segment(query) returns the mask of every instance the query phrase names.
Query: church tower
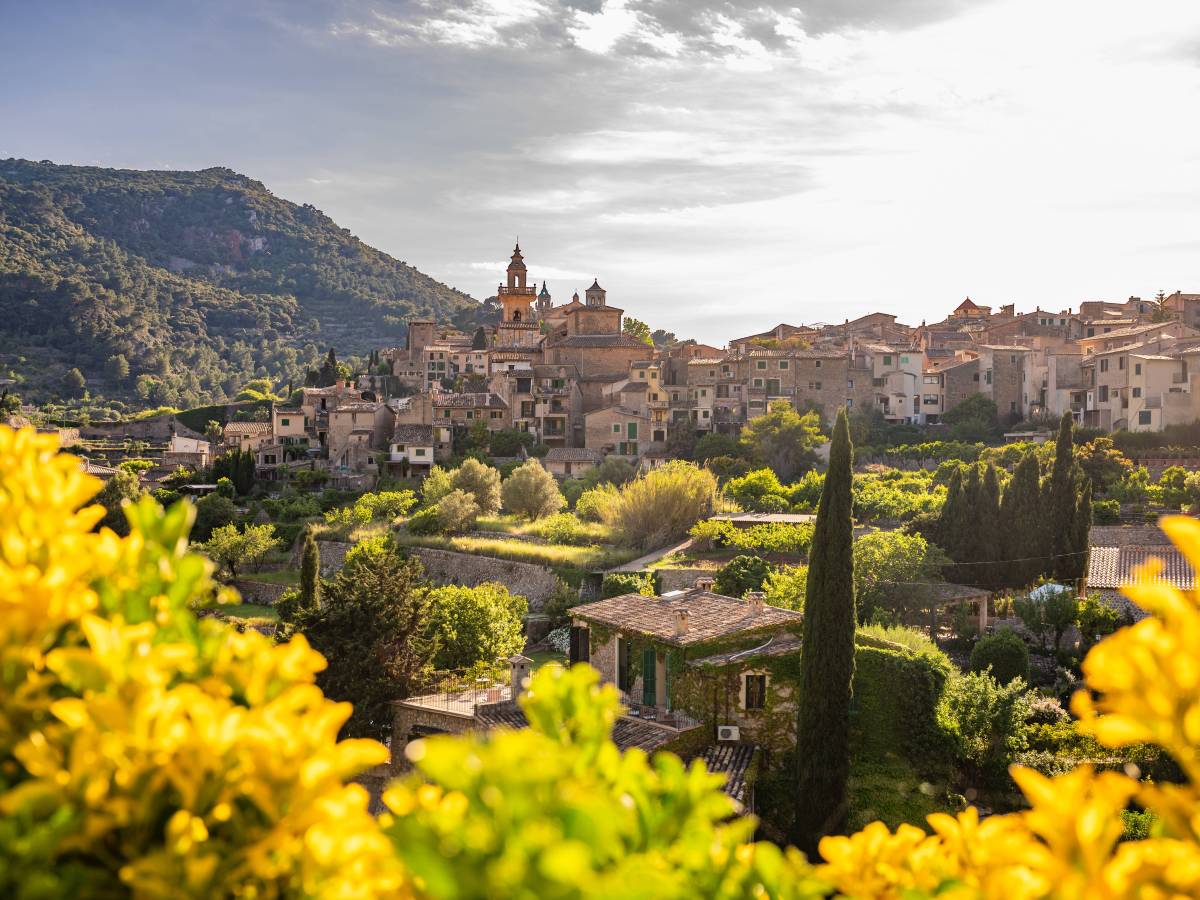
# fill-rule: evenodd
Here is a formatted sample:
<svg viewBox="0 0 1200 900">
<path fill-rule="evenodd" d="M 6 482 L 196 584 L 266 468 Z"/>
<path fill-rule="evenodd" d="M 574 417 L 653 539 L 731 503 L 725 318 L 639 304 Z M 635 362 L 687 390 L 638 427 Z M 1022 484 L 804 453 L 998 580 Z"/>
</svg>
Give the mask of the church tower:
<svg viewBox="0 0 1200 900">
<path fill-rule="evenodd" d="M 536 308 L 539 319 L 544 317 L 547 312 L 552 308 L 552 299 L 550 294 L 547 289 L 545 281 L 544 280 L 541 289 L 537 296 L 536 304 Z"/>
<path fill-rule="evenodd" d="M 598 279 L 594 279 L 593 285 L 588 288 L 585 293 L 586 299 L 586 305 L 590 307 L 602 307 L 606 305 L 606 292 L 598 285 Z"/>
<path fill-rule="evenodd" d="M 518 243 L 515 247 L 509 264 L 506 271 L 507 285 L 498 286 L 498 298 L 503 308 L 503 322 L 522 323 L 535 321 L 530 309 L 535 297 L 535 287 L 526 287 L 527 271 Z"/>
</svg>

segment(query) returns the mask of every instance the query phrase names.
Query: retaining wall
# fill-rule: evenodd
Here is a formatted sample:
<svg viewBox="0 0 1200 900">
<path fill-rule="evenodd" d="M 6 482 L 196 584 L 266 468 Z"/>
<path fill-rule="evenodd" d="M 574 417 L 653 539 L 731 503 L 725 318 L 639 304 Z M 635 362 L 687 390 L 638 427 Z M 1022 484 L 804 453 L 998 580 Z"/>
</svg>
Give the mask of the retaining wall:
<svg viewBox="0 0 1200 900">
<path fill-rule="evenodd" d="M 539 565 L 416 546 L 411 553 L 421 561 L 428 578 L 438 584 L 449 584 L 475 586 L 485 582 L 500 582 L 511 592 L 528 598 L 530 613 L 541 613 L 545 602 L 557 589 L 558 577 L 549 569 Z"/>
</svg>

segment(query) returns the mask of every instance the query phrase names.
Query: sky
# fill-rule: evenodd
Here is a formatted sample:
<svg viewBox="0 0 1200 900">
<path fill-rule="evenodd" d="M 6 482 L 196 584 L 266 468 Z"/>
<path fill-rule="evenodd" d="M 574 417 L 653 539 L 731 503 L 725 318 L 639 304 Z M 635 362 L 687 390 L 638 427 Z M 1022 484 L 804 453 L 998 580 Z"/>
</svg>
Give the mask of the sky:
<svg viewBox="0 0 1200 900">
<path fill-rule="evenodd" d="M 909 324 L 940 319 L 962 300 L 1059 310 L 1081 301 L 1200 289 L 1200 1 L 1191 0 L 739 0 L 178 0 L 85 2 L 0 0 L 0 156 L 130 168 L 196 169 L 222 164 L 257 179 L 286 199 L 314 204 L 365 241 L 480 299 L 493 294 L 518 236 L 530 271 L 562 303 L 598 278 L 612 304 L 657 328 L 715 343 L 779 323 L 837 322 L 873 311 L 890 312 Z"/>
</svg>

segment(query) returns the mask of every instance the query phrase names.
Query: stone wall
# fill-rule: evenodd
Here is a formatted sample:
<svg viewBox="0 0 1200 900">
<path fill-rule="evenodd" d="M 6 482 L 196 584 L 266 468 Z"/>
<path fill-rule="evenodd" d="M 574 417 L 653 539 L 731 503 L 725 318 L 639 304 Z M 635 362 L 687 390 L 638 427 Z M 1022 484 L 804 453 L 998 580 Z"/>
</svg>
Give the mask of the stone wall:
<svg viewBox="0 0 1200 900">
<path fill-rule="evenodd" d="M 662 568 L 655 571 L 658 577 L 659 591 L 660 595 L 676 590 L 686 590 L 696 587 L 696 581 L 700 578 L 715 578 L 716 570 L 697 568 Z"/>
<path fill-rule="evenodd" d="M 320 567 L 322 576 L 329 577 L 336 573 L 343 565 L 345 557 L 354 544 L 347 542 L 319 540 L 318 545 L 320 557 Z M 293 553 L 294 566 L 300 566 L 300 553 L 302 546 L 302 542 L 298 541 L 297 546 Z"/>
<path fill-rule="evenodd" d="M 274 605 L 290 586 L 280 584 L 257 582 L 252 579 L 238 579 L 233 582 L 233 586 L 238 590 L 244 602 L 266 605 Z"/>
<path fill-rule="evenodd" d="M 528 598 L 530 613 L 541 613 L 545 602 L 557 588 L 558 578 L 550 569 L 537 565 L 436 549 L 419 547 L 412 550 L 413 555 L 421 561 L 429 578 L 436 583 L 474 586 L 486 582 L 500 582 L 511 592 Z"/>
<path fill-rule="evenodd" d="M 393 704 L 393 727 L 391 743 L 391 768 L 394 775 L 408 770 L 411 766 L 404 752 L 410 741 L 432 733 L 444 733 L 457 734 L 472 730 L 475 726 L 474 716 L 432 708 L 415 708 L 399 702 Z"/>
</svg>

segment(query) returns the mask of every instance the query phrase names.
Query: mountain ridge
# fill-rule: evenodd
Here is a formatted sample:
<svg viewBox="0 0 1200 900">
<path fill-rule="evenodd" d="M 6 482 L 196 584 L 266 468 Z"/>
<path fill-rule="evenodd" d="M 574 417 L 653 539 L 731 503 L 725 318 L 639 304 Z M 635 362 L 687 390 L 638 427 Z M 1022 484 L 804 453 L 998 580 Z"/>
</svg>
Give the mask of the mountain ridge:
<svg viewBox="0 0 1200 900">
<path fill-rule="evenodd" d="M 384 343 L 403 341 L 406 320 L 420 315 L 468 325 L 479 317 L 481 306 L 473 298 L 366 244 L 311 204 L 297 204 L 276 196 L 261 182 L 222 166 L 193 171 L 117 169 L 11 159 L 0 161 L 0 376 L 12 373 L 25 400 L 45 401 L 89 392 L 121 403 L 185 405 L 226 399 L 251 377 L 296 380 L 332 345 L 341 354 L 363 353 Z"/>
</svg>

